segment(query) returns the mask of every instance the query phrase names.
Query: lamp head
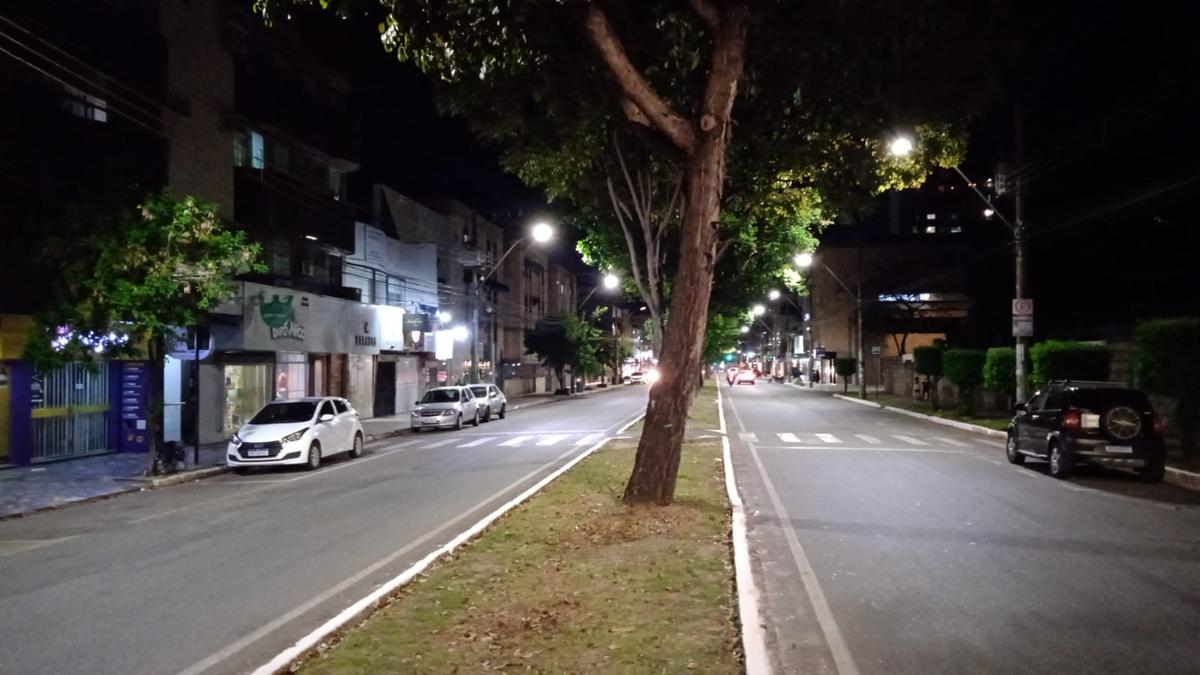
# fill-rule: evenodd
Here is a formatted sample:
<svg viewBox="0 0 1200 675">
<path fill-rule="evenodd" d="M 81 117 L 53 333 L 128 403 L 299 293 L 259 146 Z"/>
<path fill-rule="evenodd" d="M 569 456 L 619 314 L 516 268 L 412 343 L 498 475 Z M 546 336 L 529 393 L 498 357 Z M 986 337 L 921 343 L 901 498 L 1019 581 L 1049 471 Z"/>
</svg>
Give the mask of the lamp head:
<svg viewBox="0 0 1200 675">
<path fill-rule="evenodd" d="M 546 222 L 540 222 L 533 225 L 531 232 L 531 236 L 536 243 L 545 243 L 554 237 L 554 228 Z"/>
</svg>

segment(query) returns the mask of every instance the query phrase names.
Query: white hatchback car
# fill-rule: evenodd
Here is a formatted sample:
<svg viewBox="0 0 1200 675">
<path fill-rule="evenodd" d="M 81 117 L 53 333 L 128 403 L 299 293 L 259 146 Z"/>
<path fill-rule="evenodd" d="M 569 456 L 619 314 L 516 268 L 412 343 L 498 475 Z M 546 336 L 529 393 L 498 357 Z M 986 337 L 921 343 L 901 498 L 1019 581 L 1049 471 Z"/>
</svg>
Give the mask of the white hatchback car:
<svg viewBox="0 0 1200 675">
<path fill-rule="evenodd" d="M 429 389 L 411 412 L 411 430 L 448 428 L 461 429 L 465 422 L 478 426 L 487 407 L 477 400 L 469 387 L 463 386 L 452 386 Z"/>
<path fill-rule="evenodd" d="M 493 418 L 505 419 L 507 412 L 507 402 L 505 394 L 494 384 L 477 384 L 468 386 L 484 411 L 482 420 L 489 423 Z"/>
<path fill-rule="evenodd" d="M 304 465 L 311 470 L 319 466 L 323 458 L 344 452 L 357 459 L 363 452 L 364 434 L 358 414 L 346 400 L 334 397 L 307 398 L 275 401 L 266 405 L 232 437 L 227 450 L 227 464 L 238 471 L 254 466 Z"/>
</svg>

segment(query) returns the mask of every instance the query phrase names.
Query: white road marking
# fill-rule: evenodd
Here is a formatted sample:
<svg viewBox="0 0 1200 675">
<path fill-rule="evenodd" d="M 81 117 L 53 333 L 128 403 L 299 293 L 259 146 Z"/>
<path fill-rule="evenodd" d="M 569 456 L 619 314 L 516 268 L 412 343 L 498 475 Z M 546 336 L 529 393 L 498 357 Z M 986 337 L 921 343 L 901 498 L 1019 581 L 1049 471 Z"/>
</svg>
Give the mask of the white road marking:
<svg viewBox="0 0 1200 675">
<path fill-rule="evenodd" d="M 432 449 L 437 448 L 454 443 L 461 439 L 453 437 L 433 442 L 422 446 L 422 449 Z"/>
<path fill-rule="evenodd" d="M 521 436 L 518 436 L 500 444 L 503 447 L 518 447 L 534 437 L 532 436 L 525 435 Z"/>
<path fill-rule="evenodd" d="M 416 444 L 422 441 L 423 439 L 419 437 L 410 440 L 394 444 L 390 444 L 390 448 L 403 448 L 411 446 Z"/>
<path fill-rule="evenodd" d="M 958 447 L 971 447 L 968 443 L 963 442 L 953 439 L 945 437 L 934 437 L 934 440 L 950 445 Z"/>
<path fill-rule="evenodd" d="M 558 435 L 549 435 L 544 437 L 535 444 L 538 446 L 551 446 L 567 438 L 569 436 L 560 434 Z"/>
<path fill-rule="evenodd" d="M 575 441 L 573 445 L 579 446 L 584 445 L 588 445 L 597 442 L 602 436 L 602 434 L 589 434 Z"/>
<path fill-rule="evenodd" d="M 928 445 L 928 443 L 910 436 L 902 435 L 895 435 L 894 433 L 893 437 L 897 439 L 913 445 L 917 445 L 921 446 Z"/>
<path fill-rule="evenodd" d="M 2 557 L 23 552 L 31 551 L 70 540 L 79 535 L 69 535 L 69 536 L 51 539 L 33 540 L 14 540 L 0 541 L 0 557 Z"/>
<path fill-rule="evenodd" d="M 816 436 L 822 441 L 826 443 L 834 444 L 843 442 L 838 438 L 832 434 L 818 433 L 817 432 Z"/>
<path fill-rule="evenodd" d="M 802 441 L 796 436 L 792 433 L 777 433 L 779 439 L 787 443 L 801 443 Z"/>
<path fill-rule="evenodd" d="M 856 438 L 871 444 L 878 444 L 882 441 L 876 437 L 868 435 L 862 434 L 855 434 Z"/>
<path fill-rule="evenodd" d="M 752 432 L 743 432 L 745 431 L 739 433 L 739 438 L 744 441 L 757 441 L 756 435 Z"/>
<path fill-rule="evenodd" d="M 475 447 L 495 440 L 496 440 L 496 437 L 492 436 L 484 437 L 458 446 L 456 447 L 463 448 Z"/>
<path fill-rule="evenodd" d="M 801 450 L 831 453 L 830 456 L 840 453 L 847 452 L 913 453 L 946 454 L 966 454 L 963 450 L 922 447 L 900 447 L 862 446 L 858 447 L 840 445 L 833 447 L 826 445 L 765 445 L 755 444 L 759 450 Z"/>
</svg>

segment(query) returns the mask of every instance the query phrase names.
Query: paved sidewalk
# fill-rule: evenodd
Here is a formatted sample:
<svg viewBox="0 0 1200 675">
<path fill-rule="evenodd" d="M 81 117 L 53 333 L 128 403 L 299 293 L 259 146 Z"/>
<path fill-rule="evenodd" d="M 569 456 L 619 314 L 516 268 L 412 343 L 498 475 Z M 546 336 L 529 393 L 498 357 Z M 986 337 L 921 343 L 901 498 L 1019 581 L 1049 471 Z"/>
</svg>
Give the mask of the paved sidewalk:
<svg viewBox="0 0 1200 675">
<path fill-rule="evenodd" d="M 143 453 L 113 453 L 36 465 L 0 470 L 0 518 L 63 505 L 197 478 L 211 473 L 213 468 L 224 466 L 225 442 L 201 446 L 199 466 L 192 466 L 192 447 L 187 448 L 188 468 L 169 477 L 145 478 L 144 474 L 148 456 Z"/>
</svg>

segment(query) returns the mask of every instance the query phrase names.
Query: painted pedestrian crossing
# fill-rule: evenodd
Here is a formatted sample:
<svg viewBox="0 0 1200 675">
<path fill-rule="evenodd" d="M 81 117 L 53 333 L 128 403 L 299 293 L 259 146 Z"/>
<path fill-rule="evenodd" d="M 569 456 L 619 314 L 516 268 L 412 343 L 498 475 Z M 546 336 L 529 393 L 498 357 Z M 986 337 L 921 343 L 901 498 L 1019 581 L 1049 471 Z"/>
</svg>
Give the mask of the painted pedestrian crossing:
<svg viewBox="0 0 1200 675">
<path fill-rule="evenodd" d="M 463 448 L 467 448 L 474 447 L 488 443 L 492 441 L 496 440 L 496 437 L 484 437 L 458 446 L 457 447 Z"/>
<path fill-rule="evenodd" d="M 940 437 L 934 437 L 933 440 L 950 445 L 958 447 L 970 447 L 970 444 L 953 439 L 939 436 Z"/>
<path fill-rule="evenodd" d="M 826 443 L 841 443 L 842 441 L 838 438 L 831 434 L 821 433 L 817 433 L 816 436 L 821 440 Z"/>
<path fill-rule="evenodd" d="M 867 434 L 852 434 L 853 438 L 869 446 L 888 444 L 895 445 L 924 447 L 935 446 L 951 446 L 957 448 L 967 448 L 974 447 L 971 443 L 943 436 L 923 438 L 905 434 L 894 434 L 884 437 Z M 782 444 L 811 446 L 832 445 L 844 445 L 842 438 L 834 434 L 810 432 L 776 432 L 775 435 Z M 742 432 L 740 436 L 744 441 L 758 442 L 757 434 L 750 432 Z M 987 444 L 985 440 L 979 438 L 976 442 Z"/>
<path fill-rule="evenodd" d="M 505 442 L 498 444 L 502 447 L 517 447 L 525 443 L 535 436 L 522 435 L 524 436 L 518 436 Z"/>
<path fill-rule="evenodd" d="M 541 438 L 536 444 L 539 446 L 551 446 L 567 438 L 568 436 L 564 434 L 558 434 L 556 435 L 548 435 Z"/>
<path fill-rule="evenodd" d="M 874 436 L 863 434 L 855 434 L 855 437 L 861 440 L 870 444 L 879 444 L 881 443 L 880 439 Z"/>
<path fill-rule="evenodd" d="M 778 435 L 781 441 L 788 443 L 798 443 L 803 442 L 792 433 L 779 433 Z"/>
<path fill-rule="evenodd" d="M 914 445 L 920 446 L 929 445 L 926 442 L 910 436 L 904 435 L 893 435 L 894 438 L 901 440 L 909 444 Z"/>
<path fill-rule="evenodd" d="M 577 446 L 592 445 L 598 442 L 603 438 L 603 434 L 590 434 L 580 438 L 573 443 Z"/>
</svg>

